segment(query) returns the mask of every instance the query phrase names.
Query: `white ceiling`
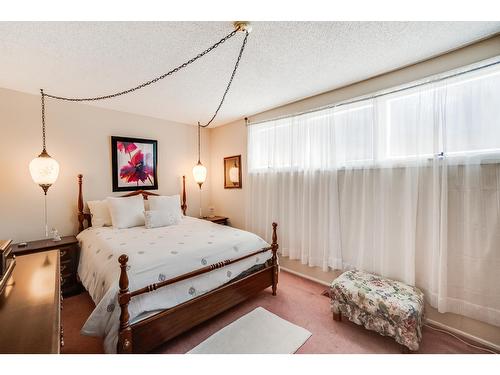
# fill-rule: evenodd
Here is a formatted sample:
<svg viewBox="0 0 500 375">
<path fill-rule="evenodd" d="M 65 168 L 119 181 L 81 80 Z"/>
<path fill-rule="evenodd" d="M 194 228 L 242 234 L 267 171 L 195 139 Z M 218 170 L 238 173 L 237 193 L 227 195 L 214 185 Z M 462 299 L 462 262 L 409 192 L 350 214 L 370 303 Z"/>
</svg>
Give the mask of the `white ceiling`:
<svg viewBox="0 0 500 375">
<path fill-rule="evenodd" d="M 230 92 L 215 124 L 219 125 L 300 99 L 371 77 L 439 54 L 500 31 L 500 22 L 252 22 L 253 28 L 236 77 Z M 66 96 L 97 96 L 123 90 L 161 74 L 191 58 L 233 30 L 230 22 L 0 22 L 0 87 L 31 93 L 38 93 L 40 87 L 52 94 Z M 91 103 L 98 106 L 186 123 L 206 122 L 212 115 L 225 88 L 244 35 L 239 34 L 219 48 L 182 71 L 150 87 L 119 98 Z"/>
</svg>

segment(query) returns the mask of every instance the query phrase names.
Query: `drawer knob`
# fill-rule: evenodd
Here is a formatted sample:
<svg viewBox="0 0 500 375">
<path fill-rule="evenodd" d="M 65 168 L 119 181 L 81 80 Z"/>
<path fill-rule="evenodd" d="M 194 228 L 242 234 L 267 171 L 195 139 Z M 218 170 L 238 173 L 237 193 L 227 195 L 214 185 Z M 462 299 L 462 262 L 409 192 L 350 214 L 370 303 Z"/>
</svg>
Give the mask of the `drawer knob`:
<svg viewBox="0 0 500 375">
<path fill-rule="evenodd" d="M 67 253 L 67 251 L 65 250 L 61 250 L 60 253 L 60 257 L 64 257 Z"/>
</svg>

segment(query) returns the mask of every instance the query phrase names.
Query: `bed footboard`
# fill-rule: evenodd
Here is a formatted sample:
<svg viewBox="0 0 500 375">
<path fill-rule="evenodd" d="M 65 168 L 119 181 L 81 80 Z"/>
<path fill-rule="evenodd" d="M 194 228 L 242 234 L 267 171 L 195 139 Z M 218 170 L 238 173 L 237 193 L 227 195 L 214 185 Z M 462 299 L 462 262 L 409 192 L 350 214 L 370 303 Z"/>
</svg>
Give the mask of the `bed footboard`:
<svg viewBox="0 0 500 375">
<path fill-rule="evenodd" d="M 277 253 L 279 247 L 277 241 L 277 224 L 273 222 L 272 243 L 270 247 L 263 248 L 252 253 L 238 258 L 221 261 L 171 279 L 149 285 L 143 288 L 130 292 L 127 271 L 128 256 L 124 254 L 119 257 L 120 268 L 119 291 L 118 300 L 120 307 L 120 321 L 117 353 L 140 353 L 148 351 L 176 336 L 239 303 L 268 287 L 272 286 L 272 296 L 276 295 L 279 271 Z M 267 266 L 263 269 L 236 281 L 231 282 L 205 294 L 192 299 L 182 304 L 163 311 L 147 319 L 131 325 L 128 304 L 133 297 L 153 291 L 171 284 L 222 268 L 228 265 L 268 251 L 272 251 L 271 265 Z"/>
</svg>

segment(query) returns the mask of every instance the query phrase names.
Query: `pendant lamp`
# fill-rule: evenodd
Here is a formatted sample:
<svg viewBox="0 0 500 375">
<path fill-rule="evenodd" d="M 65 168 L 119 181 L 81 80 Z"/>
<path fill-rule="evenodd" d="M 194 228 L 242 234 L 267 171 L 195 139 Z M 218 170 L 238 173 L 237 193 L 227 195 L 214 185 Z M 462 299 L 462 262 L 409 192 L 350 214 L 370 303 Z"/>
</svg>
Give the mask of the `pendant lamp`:
<svg viewBox="0 0 500 375">
<path fill-rule="evenodd" d="M 29 167 L 30 173 L 33 181 L 41 187 L 44 192 L 45 198 L 44 217 L 45 215 L 45 236 L 48 237 L 47 206 L 47 198 L 46 198 L 48 189 L 54 184 L 58 177 L 59 171 L 59 163 L 49 155 L 46 149 L 46 139 L 45 116 L 45 102 L 44 104 L 45 96 L 43 90 L 41 90 L 42 121 L 42 152 L 30 162 Z"/>
<path fill-rule="evenodd" d="M 197 164 L 193 167 L 193 171 L 192 169 L 194 179 L 199 186 L 200 190 L 200 209 L 199 207 L 200 212 L 199 217 L 202 218 L 203 216 L 202 214 L 201 195 L 202 184 L 205 182 L 207 174 L 207 170 L 205 166 L 201 163 L 201 156 L 200 152 L 201 140 L 201 133 L 200 135 L 201 127 L 199 122 L 198 124 L 198 160 Z"/>
</svg>

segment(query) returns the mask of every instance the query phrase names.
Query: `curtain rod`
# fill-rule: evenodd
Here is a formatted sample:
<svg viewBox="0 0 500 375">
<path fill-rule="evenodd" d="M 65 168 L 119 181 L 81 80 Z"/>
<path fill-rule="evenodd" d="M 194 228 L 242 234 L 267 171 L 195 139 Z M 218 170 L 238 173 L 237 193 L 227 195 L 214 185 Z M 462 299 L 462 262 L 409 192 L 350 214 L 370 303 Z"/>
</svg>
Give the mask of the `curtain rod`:
<svg viewBox="0 0 500 375">
<path fill-rule="evenodd" d="M 245 117 L 246 125 L 249 126 L 258 124 L 297 116 L 342 106 L 357 103 L 363 101 L 380 97 L 396 93 L 418 87 L 445 80 L 446 79 L 452 78 L 483 69 L 500 64 L 500 60 L 497 60 L 484 65 L 474 67 L 470 69 L 462 71 L 438 78 L 429 80 L 424 82 L 419 82 L 409 86 L 402 87 L 388 91 L 384 90 L 380 90 L 378 94 L 361 96 L 355 99 L 344 101 L 340 101 L 336 103 L 308 110 L 280 116 L 264 120 L 254 122 L 248 121 L 248 117 Z M 493 59 L 499 59 L 498 56 Z"/>
</svg>

